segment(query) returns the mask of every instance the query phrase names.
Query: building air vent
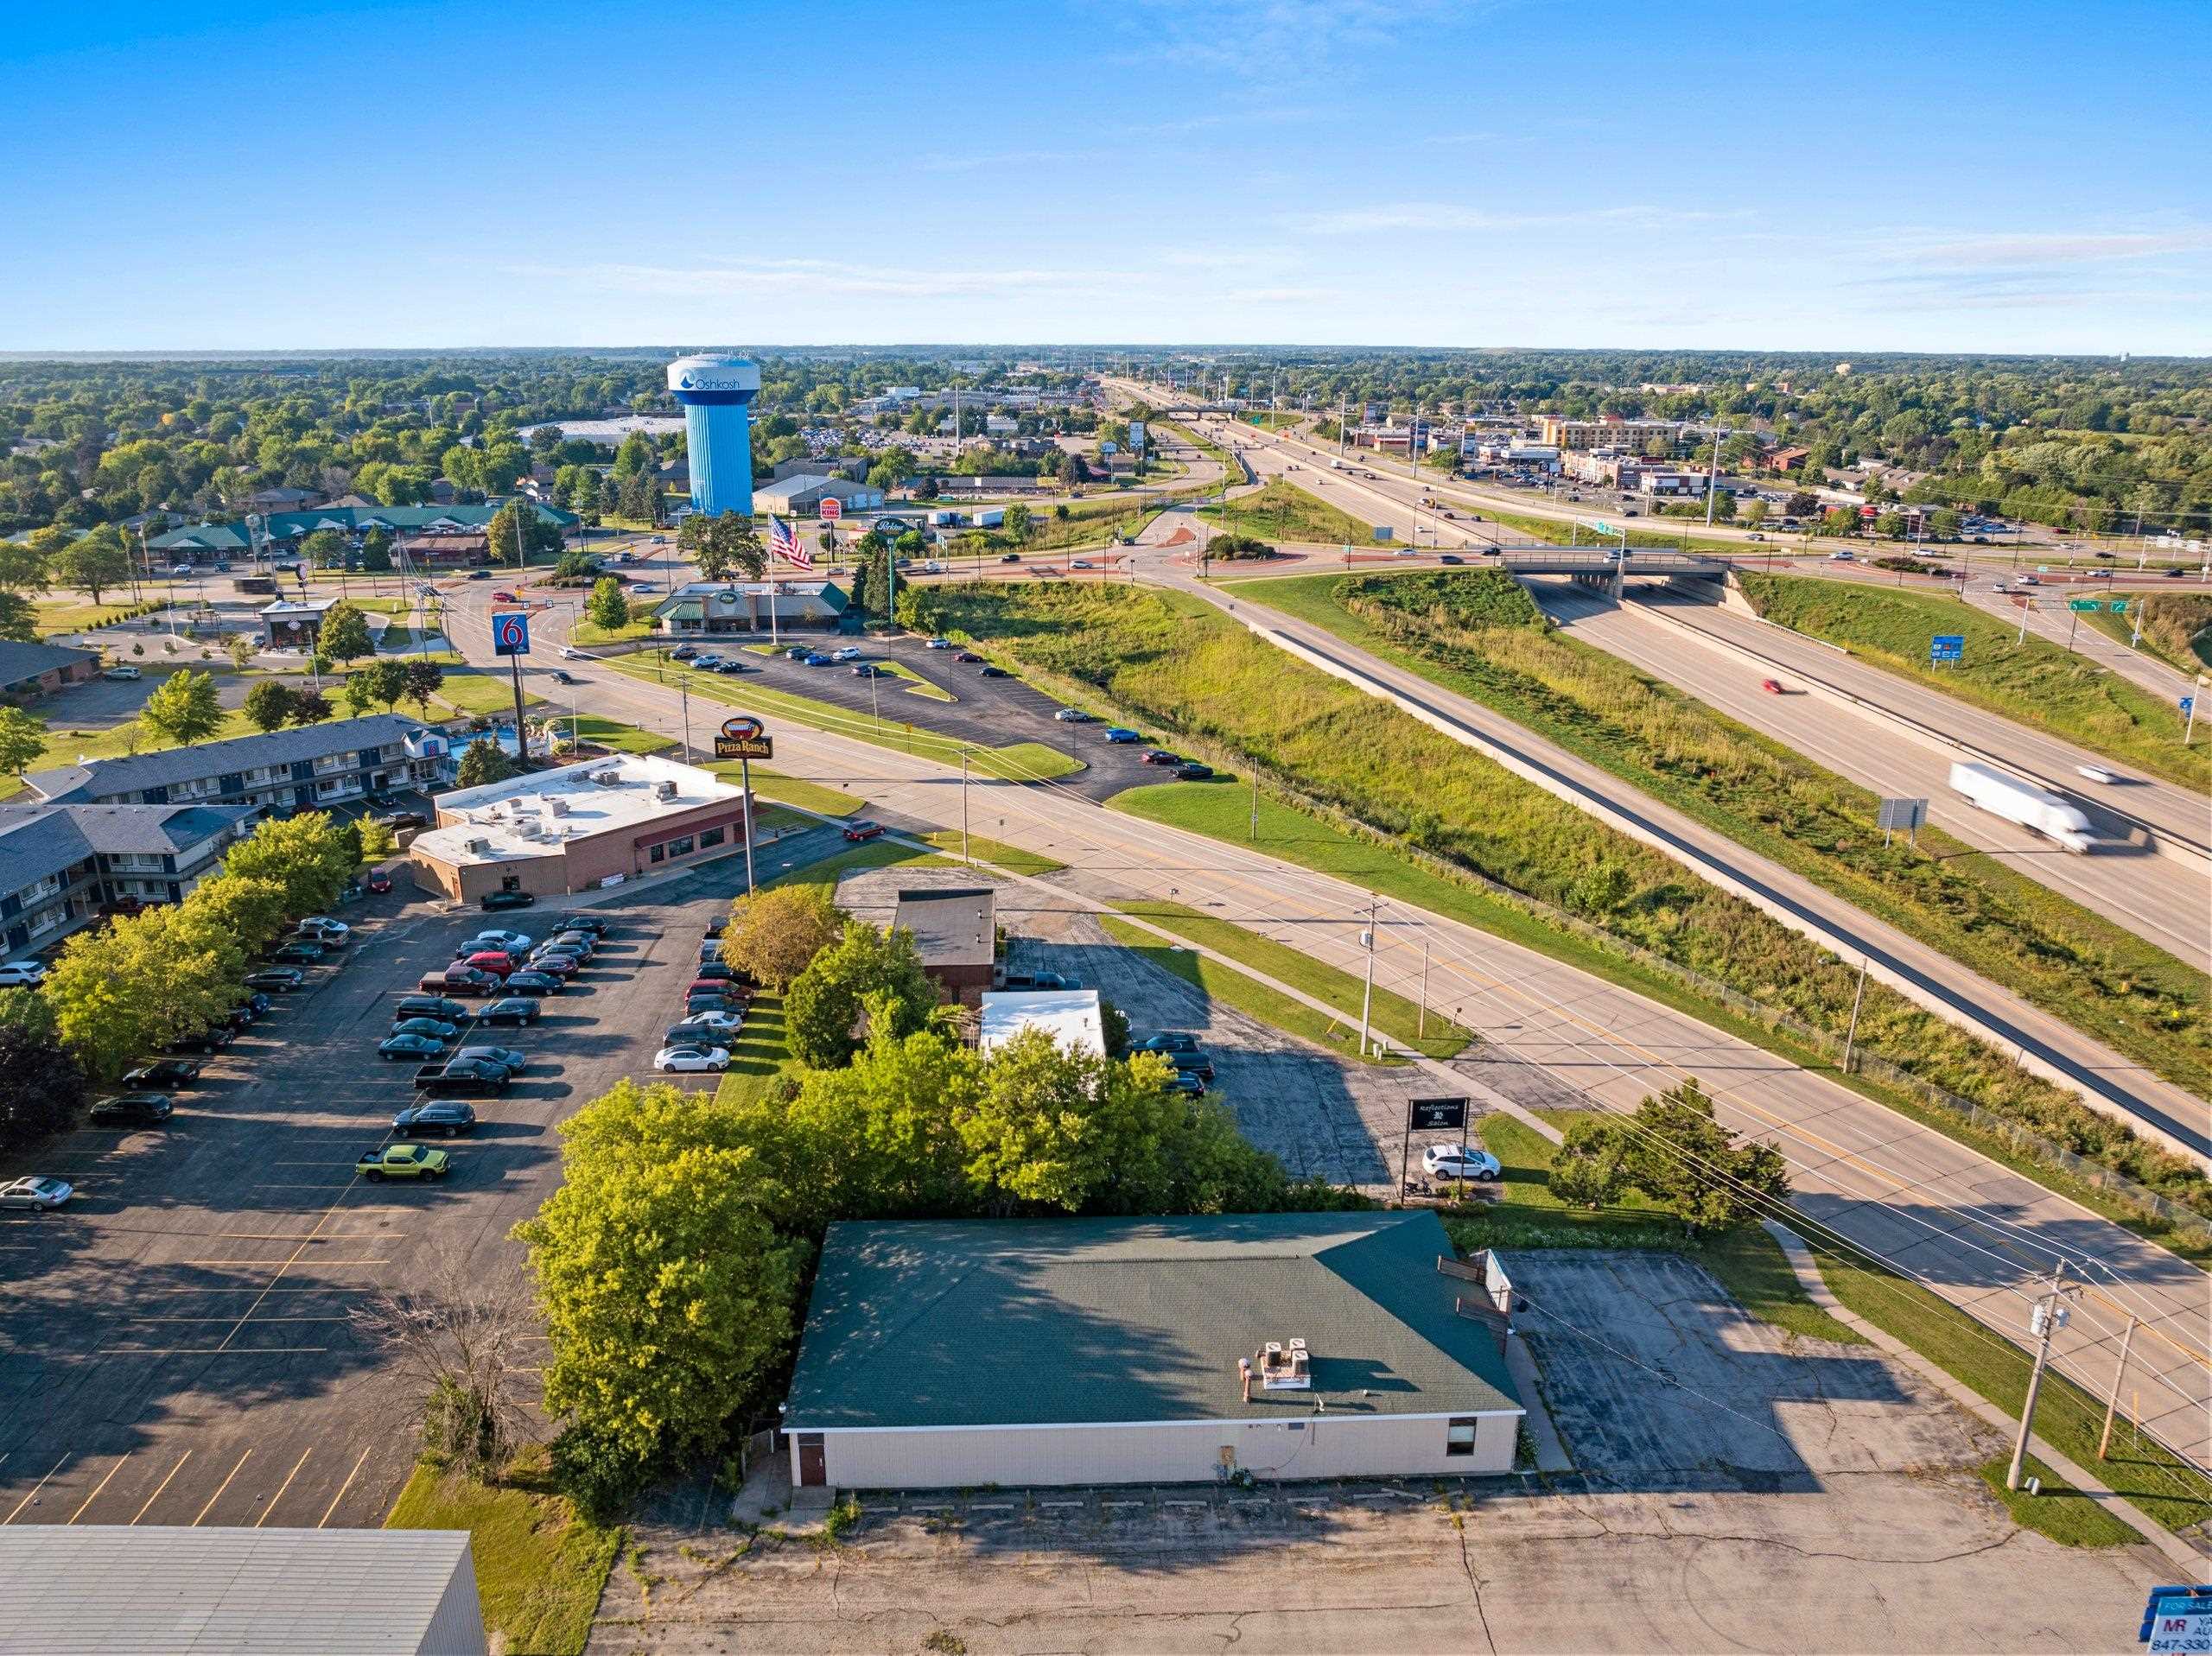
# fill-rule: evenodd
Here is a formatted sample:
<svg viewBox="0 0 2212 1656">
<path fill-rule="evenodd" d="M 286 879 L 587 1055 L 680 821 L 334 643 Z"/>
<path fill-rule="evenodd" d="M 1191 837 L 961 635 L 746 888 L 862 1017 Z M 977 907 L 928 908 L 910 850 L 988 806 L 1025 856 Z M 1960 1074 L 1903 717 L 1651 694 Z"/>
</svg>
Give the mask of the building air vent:
<svg viewBox="0 0 2212 1656">
<path fill-rule="evenodd" d="M 564 798 L 557 796 L 551 796 L 545 801 L 550 814 L 555 817 L 564 817 L 569 815 L 569 808 L 568 801 Z"/>
<path fill-rule="evenodd" d="M 589 779 L 597 785 L 613 787 L 621 786 L 622 776 L 619 771 L 603 771 L 591 775 Z"/>
<path fill-rule="evenodd" d="M 479 856 L 485 856 L 489 854 L 491 848 L 491 841 L 484 838 L 471 838 L 465 842 L 465 850 L 468 854 Z"/>
<path fill-rule="evenodd" d="M 655 784 L 655 798 L 664 801 L 673 801 L 677 796 L 677 788 L 674 780 L 661 780 Z"/>
<path fill-rule="evenodd" d="M 1294 1337 L 1285 1343 L 1273 1341 L 1268 1342 L 1261 1355 L 1260 1376 L 1263 1390 L 1311 1389 L 1312 1382 L 1308 1349 L 1305 1339 Z"/>
</svg>

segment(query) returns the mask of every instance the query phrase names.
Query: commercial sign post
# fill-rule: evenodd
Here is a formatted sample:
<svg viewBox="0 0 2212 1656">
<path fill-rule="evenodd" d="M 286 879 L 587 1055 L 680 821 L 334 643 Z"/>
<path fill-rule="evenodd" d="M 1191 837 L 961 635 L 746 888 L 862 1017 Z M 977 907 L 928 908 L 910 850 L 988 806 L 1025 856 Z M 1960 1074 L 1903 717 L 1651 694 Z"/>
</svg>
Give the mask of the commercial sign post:
<svg viewBox="0 0 2212 1656">
<path fill-rule="evenodd" d="M 1964 635 L 1936 635 L 1931 638 L 1930 650 L 1930 663 L 1947 662 L 1955 663 L 1963 660 Z"/>
<path fill-rule="evenodd" d="M 1465 1132 L 1468 1120 L 1469 1101 L 1466 1098 L 1409 1098 L 1402 1153 L 1402 1193 L 1409 1183 L 1410 1135 L 1416 1126 L 1425 1132 L 1448 1131 Z"/>
<path fill-rule="evenodd" d="M 2149 1656 L 2204 1656 L 2212 1651 L 2212 1586 L 2175 1585 L 2157 1587 L 2151 1589 L 2137 1637 L 2147 1645 Z"/>
<path fill-rule="evenodd" d="M 1878 806 L 1878 825 L 1885 833 L 1885 847 L 1890 844 L 1894 832 L 1901 828 L 1909 833 L 1909 843 L 1916 847 L 1916 830 L 1925 822 L 1929 802 L 1927 798 L 1883 797 Z"/>
<path fill-rule="evenodd" d="M 751 758 L 772 759 L 772 738 L 766 734 L 761 720 L 747 715 L 735 715 L 725 720 L 715 739 L 715 758 L 740 759 L 747 896 L 755 891 L 753 803 L 749 770 Z"/>
<path fill-rule="evenodd" d="M 1141 458 L 1144 453 L 1147 442 L 1147 429 L 1145 422 L 1141 421 L 1132 421 L 1128 423 L 1128 445 L 1132 453 Z"/>
<path fill-rule="evenodd" d="M 524 711 L 524 702 L 520 677 L 520 658 L 531 652 L 529 619 L 527 612 L 494 612 L 491 617 L 495 656 L 509 658 L 512 676 L 518 763 L 521 768 L 528 769 L 529 752 Z"/>
</svg>

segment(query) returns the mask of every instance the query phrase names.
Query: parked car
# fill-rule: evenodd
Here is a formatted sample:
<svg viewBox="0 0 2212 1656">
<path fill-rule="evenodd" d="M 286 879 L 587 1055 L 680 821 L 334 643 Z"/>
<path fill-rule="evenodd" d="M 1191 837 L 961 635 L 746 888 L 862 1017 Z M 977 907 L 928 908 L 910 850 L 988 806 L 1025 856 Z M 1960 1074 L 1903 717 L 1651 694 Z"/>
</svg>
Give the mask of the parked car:
<svg viewBox="0 0 2212 1656">
<path fill-rule="evenodd" d="M 926 641 L 925 648 L 933 650 L 948 650 L 953 648 L 952 641 L 944 638 L 933 638 Z"/>
<path fill-rule="evenodd" d="M 719 663 L 713 670 L 719 674 L 726 676 L 743 675 L 759 670 L 753 664 L 734 659 L 728 659 Z"/>
<path fill-rule="evenodd" d="M 22 1177 L 0 1184 L 0 1208 L 44 1211 L 61 1208 L 74 1196 L 74 1187 L 68 1181 L 49 1177 Z"/>
<path fill-rule="evenodd" d="M 1144 764 L 1155 765 L 1179 765 L 1185 762 L 1180 756 L 1168 751 L 1155 748 L 1147 751 L 1142 757 Z"/>
<path fill-rule="evenodd" d="M 864 819 L 848 823 L 842 832 L 842 837 L 846 841 L 856 843 L 879 837 L 885 832 L 882 825 L 873 821 Z"/>
<path fill-rule="evenodd" d="M 483 1010 L 480 1021 L 486 1025 L 511 1023 L 519 1027 L 536 1022 L 542 1011 L 536 1000 L 526 996 L 514 995 L 494 1000 Z"/>
<path fill-rule="evenodd" d="M 47 968 L 36 961 L 16 961 L 0 967 L 0 988 L 37 987 L 47 976 Z"/>
<path fill-rule="evenodd" d="M 734 981 L 738 974 L 732 967 L 718 960 L 702 961 L 696 968 L 695 980 Z"/>
<path fill-rule="evenodd" d="M 162 1059 L 137 1068 L 126 1073 L 122 1079 L 125 1088 L 134 1090 L 154 1088 L 174 1090 L 192 1085 L 202 1074 L 202 1066 L 196 1063 L 177 1059 Z"/>
<path fill-rule="evenodd" d="M 830 653 L 833 661 L 845 662 L 860 659 L 863 652 L 861 648 L 855 646 L 843 646 Z"/>
<path fill-rule="evenodd" d="M 504 1068 L 511 1076 L 523 1073 L 527 1065 L 526 1055 L 519 1050 L 489 1044 L 472 1044 L 461 1047 L 453 1056 L 453 1061 L 493 1063 Z"/>
<path fill-rule="evenodd" d="M 137 667 L 125 663 L 111 666 L 104 671 L 102 676 L 105 679 L 118 681 L 137 681 L 143 677 L 142 670 Z"/>
<path fill-rule="evenodd" d="M 556 974 L 530 967 L 510 974 L 504 986 L 505 996 L 536 998 L 559 993 L 563 987 L 563 980 Z"/>
<path fill-rule="evenodd" d="M 1085 724 L 1096 721 L 1091 714 L 1078 708 L 1065 707 L 1055 711 L 1053 717 L 1056 721 L 1074 724 Z"/>
<path fill-rule="evenodd" d="M 797 663 L 804 662 L 809 656 L 814 652 L 810 646 L 797 645 L 785 648 L 783 653 L 788 660 Z"/>
<path fill-rule="evenodd" d="M 1176 767 L 1173 773 L 1178 779 L 1190 781 L 1211 779 L 1216 775 L 1211 766 L 1195 761 L 1185 761 Z"/>
<path fill-rule="evenodd" d="M 414 1016 L 396 1020 L 388 1035 L 394 1037 L 407 1035 L 417 1036 L 442 1044 L 451 1040 L 459 1034 L 459 1025 L 454 1022 L 427 1016 Z"/>
<path fill-rule="evenodd" d="M 493 974 L 464 965 L 424 974 L 418 981 L 418 990 L 427 994 L 484 996 L 490 994 L 499 987 L 501 980 Z"/>
<path fill-rule="evenodd" d="M 493 928 L 481 930 L 454 951 L 457 957 L 480 950 L 495 949 L 501 950 L 518 956 L 530 949 L 535 942 L 529 935 L 518 931 Z"/>
<path fill-rule="evenodd" d="M 818 651 L 810 651 L 802 659 L 802 664 L 810 667 L 817 667 L 831 664 L 832 657 L 828 654 Z"/>
<path fill-rule="evenodd" d="M 457 1059 L 443 1063 L 426 1064 L 416 1072 L 413 1083 L 417 1091 L 442 1095 L 506 1091 L 509 1074 L 501 1065 L 478 1061 Z"/>
<path fill-rule="evenodd" d="M 371 820 L 380 825 L 396 831 L 410 828 L 428 828 L 430 820 L 422 812 L 404 808 L 373 814 Z"/>
<path fill-rule="evenodd" d="M 116 1095 L 96 1101 L 87 1112 L 88 1121 L 96 1126 L 156 1126 L 164 1124 L 175 1113 L 173 1101 L 160 1093 L 141 1092 Z"/>
<path fill-rule="evenodd" d="M 393 1119 L 394 1130 L 426 1136 L 454 1136 L 472 1133 L 479 1120 L 473 1107 L 463 1101 L 442 1100 L 427 1101 L 402 1109 Z"/>
<path fill-rule="evenodd" d="M 718 1072 L 727 1069 L 729 1060 L 728 1051 L 722 1047 L 688 1044 L 665 1046 L 654 1056 L 653 1067 L 656 1071 L 681 1073 Z"/>
<path fill-rule="evenodd" d="M 1186 1032 L 1165 1031 L 1154 1034 L 1140 1044 L 1139 1050 L 1168 1053 L 1195 1053 L 1200 1050 L 1195 1036 Z"/>
<path fill-rule="evenodd" d="M 535 895 L 519 891 L 500 891 L 486 893 L 480 902 L 480 910 L 487 912 L 530 907 L 536 902 Z"/>
<path fill-rule="evenodd" d="M 734 1033 L 742 1028 L 744 1018 L 741 1012 L 717 1010 L 690 1015 L 670 1031 L 669 1039 L 673 1042 L 696 1042 L 702 1036 Z"/>
<path fill-rule="evenodd" d="M 897 676 L 889 669 L 873 663 L 861 663 L 854 665 L 850 670 L 853 676 L 867 679 L 874 679 Z"/>
<path fill-rule="evenodd" d="M 1502 1176 L 1502 1166 L 1496 1156 L 1478 1148 L 1463 1145 L 1430 1145 L 1424 1148 L 1422 1164 L 1424 1174 L 1434 1178 L 1481 1182 L 1495 1181 Z"/>
<path fill-rule="evenodd" d="M 978 676 L 987 679 L 1004 679 L 1013 677 L 1012 673 L 1008 669 L 992 664 L 985 664 L 979 670 Z"/>
<path fill-rule="evenodd" d="M 377 1050 L 380 1057 L 390 1062 L 411 1061 L 419 1065 L 441 1058 L 443 1054 L 443 1041 L 421 1033 L 392 1034 L 378 1044 Z"/>
<path fill-rule="evenodd" d="M 741 1004 L 736 998 L 727 994 L 702 993 L 687 995 L 683 1010 L 687 1018 L 703 1012 L 728 1011 Z"/>
<path fill-rule="evenodd" d="M 212 1055 L 229 1046 L 236 1039 L 236 1031 L 226 1022 L 181 1037 L 166 1044 L 163 1050 L 168 1052 L 195 1052 Z"/>
<path fill-rule="evenodd" d="M 1124 727 L 1108 727 L 1104 733 L 1105 740 L 1110 745 L 1133 745 L 1141 742 L 1141 733 Z"/>
<path fill-rule="evenodd" d="M 552 939 L 550 946 L 588 961 L 596 954 L 598 945 L 594 934 L 580 930 L 563 930 Z"/>
<path fill-rule="evenodd" d="M 1208 1091 L 1207 1084 L 1204 1078 L 1193 1072 L 1179 1069 L 1166 1080 L 1164 1089 L 1171 1094 L 1192 1096 L 1204 1096 Z"/>
<path fill-rule="evenodd" d="M 613 923 L 605 917 L 590 911 L 569 916 L 560 923 L 562 932 L 586 932 L 601 939 L 613 930 Z"/>
<path fill-rule="evenodd" d="M 316 964 L 325 959 L 328 951 L 321 944 L 296 939 L 275 949 L 269 958 L 280 964 L 298 965 Z"/>
<path fill-rule="evenodd" d="M 462 964 L 467 968 L 485 974 L 501 980 L 519 967 L 520 961 L 505 951 L 498 949 L 482 949 L 469 955 Z"/>
<path fill-rule="evenodd" d="M 364 1154 L 355 1164 L 355 1174 L 372 1183 L 391 1178 L 419 1178 L 435 1181 L 445 1177 L 451 1164 L 448 1152 L 410 1143 L 382 1145 Z"/>
<path fill-rule="evenodd" d="M 971 650 L 960 650 L 956 657 L 957 661 L 963 663 L 974 664 L 982 663 L 985 659 L 982 655 Z"/>
<path fill-rule="evenodd" d="M 468 1008 L 460 1001 L 432 993 L 414 993 L 401 997 L 394 1005 L 393 1016 L 396 1020 L 423 1017 L 457 1025 L 472 1015 Z"/>
<path fill-rule="evenodd" d="M 677 645 L 669 652 L 671 659 L 681 661 L 692 660 L 699 653 L 695 646 L 686 644 Z"/>
<path fill-rule="evenodd" d="M 391 874 L 381 868 L 371 872 L 366 877 L 365 883 L 366 890 L 371 893 L 378 895 L 388 894 L 395 888 Z"/>
<path fill-rule="evenodd" d="M 580 970 L 582 963 L 573 955 L 554 950 L 542 950 L 531 957 L 524 969 L 534 974 L 552 976 L 564 981 Z"/>
</svg>

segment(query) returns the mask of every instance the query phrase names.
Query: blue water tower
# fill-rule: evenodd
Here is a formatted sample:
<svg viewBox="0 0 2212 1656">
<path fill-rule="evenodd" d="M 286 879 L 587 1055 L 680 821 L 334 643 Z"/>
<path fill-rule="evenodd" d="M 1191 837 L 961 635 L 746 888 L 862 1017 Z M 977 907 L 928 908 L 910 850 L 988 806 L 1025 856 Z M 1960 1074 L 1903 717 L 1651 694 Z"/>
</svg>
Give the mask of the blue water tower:
<svg viewBox="0 0 2212 1656">
<path fill-rule="evenodd" d="M 670 365 L 667 372 L 669 390 L 685 409 L 691 502 L 695 509 L 715 516 L 729 511 L 750 516 L 753 505 L 749 406 L 761 386 L 758 365 L 743 358 L 707 354 L 684 357 Z"/>
</svg>

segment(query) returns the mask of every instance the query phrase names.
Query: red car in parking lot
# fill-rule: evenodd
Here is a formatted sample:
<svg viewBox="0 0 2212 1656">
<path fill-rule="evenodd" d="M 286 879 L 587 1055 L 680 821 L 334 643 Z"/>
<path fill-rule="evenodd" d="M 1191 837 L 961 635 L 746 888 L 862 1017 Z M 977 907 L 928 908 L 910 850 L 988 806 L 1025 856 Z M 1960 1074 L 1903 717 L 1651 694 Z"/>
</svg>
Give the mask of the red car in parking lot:
<svg viewBox="0 0 2212 1656">
<path fill-rule="evenodd" d="M 862 820 L 849 824 L 843 831 L 843 840 L 857 843 L 881 835 L 885 831 L 882 825 L 872 821 Z"/>
<path fill-rule="evenodd" d="M 365 883 L 366 890 L 372 894 L 389 894 L 393 889 L 393 879 L 388 872 L 379 869 L 372 872 L 366 878 Z"/>
</svg>

